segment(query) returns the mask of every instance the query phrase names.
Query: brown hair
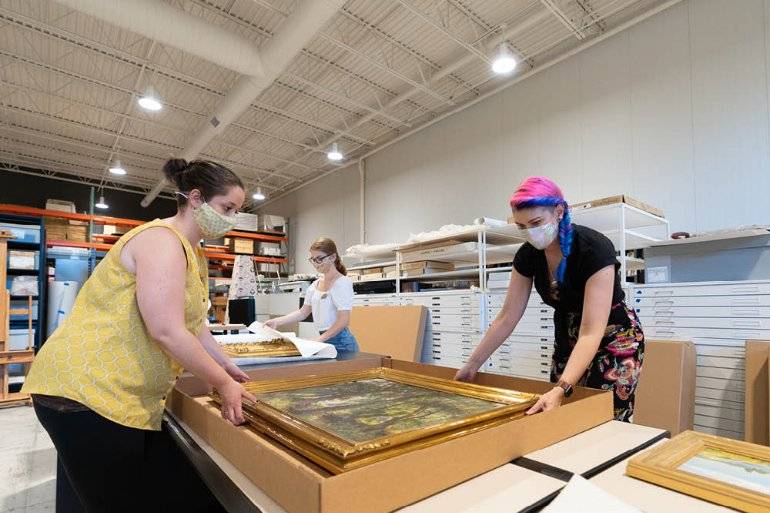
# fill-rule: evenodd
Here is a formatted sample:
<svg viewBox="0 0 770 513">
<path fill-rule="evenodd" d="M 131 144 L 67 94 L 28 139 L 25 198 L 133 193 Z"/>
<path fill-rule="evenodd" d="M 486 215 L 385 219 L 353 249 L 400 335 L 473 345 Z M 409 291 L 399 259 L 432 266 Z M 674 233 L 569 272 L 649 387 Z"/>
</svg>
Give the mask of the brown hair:
<svg viewBox="0 0 770 513">
<path fill-rule="evenodd" d="M 168 180 L 176 185 L 178 191 L 186 194 L 193 189 L 198 189 L 207 202 L 214 196 L 227 194 L 231 187 L 239 187 L 245 189 L 241 179 L 230 169 L 220 164 L 205 160 L 195 160 L 188 162 L 183 159 L 174 158 L 167 161 L 163 167 L 163 173 Z M 178 208 L 182 209 L 187 204 L 188 199 L 181 195 L 177 195 Z"/>
<path fill-rule="evenodd" d="M 319 237 L 310 247 L 311 250 L 320 251 L 328 255 L 335 255 L 335 267 L 342 275 L 346 275 L 347 273 L 346 267 L 343 265 L 336 246 L 335 242 L 329 238 L 325 237 Z"/>
</svg>

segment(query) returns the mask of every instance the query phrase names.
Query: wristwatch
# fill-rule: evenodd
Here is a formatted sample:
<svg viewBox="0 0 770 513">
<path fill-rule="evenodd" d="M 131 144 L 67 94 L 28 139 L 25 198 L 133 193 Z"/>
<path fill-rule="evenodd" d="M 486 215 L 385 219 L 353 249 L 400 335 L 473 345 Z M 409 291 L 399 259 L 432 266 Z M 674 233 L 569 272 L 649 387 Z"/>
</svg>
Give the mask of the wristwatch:
<svg viewBox="0 0 770 513">
<path fill-rule="evenodd" d="M 571 396 L 573 392 L 573 385 L 561 379 L 557 382 L 556 386 L 563 389 L 565 398 L 567 398 Z"/>
</svg>

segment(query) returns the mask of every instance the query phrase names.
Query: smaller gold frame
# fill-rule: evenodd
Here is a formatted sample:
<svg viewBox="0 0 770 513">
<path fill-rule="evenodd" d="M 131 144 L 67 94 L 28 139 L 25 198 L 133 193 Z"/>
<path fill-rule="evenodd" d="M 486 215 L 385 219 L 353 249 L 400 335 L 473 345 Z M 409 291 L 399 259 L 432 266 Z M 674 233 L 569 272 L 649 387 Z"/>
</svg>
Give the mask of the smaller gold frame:
<svg viewBox="0 0 770 513">
<path fill-rule="evenodd" d="M 233 358 L 256 357 L 279 357 L 300 356 L 301 354 L 293 343 L 284 339 L 277 339 L 272 341 L 262 342 L 247 342 L 228 344 L 222 344 L 223 350 L 227 356 Z"/>
<path fill-rule="evenodd" d="M 711 502 L 751 513 L 770 512 L 770 488 L 766 494 L 730 483 L 725 480 L 707 477 L 679 468 L 693 458 L 709 450 L 719 454 L 727 453 L 727 457 L 741 464 L 745 461 L 747 465 L 770 465 L 770 448 L 749 443 L 691 431 L 685 431 L 668 441 L 631 459 L 628 463 L 626 471 L 627 475 Z"/>
</svg>

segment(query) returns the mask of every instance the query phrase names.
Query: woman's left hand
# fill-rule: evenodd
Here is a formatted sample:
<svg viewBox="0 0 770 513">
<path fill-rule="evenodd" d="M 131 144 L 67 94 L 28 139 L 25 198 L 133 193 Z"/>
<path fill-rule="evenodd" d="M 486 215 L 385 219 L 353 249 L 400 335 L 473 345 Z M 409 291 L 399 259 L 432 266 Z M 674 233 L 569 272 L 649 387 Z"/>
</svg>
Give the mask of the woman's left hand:
<svg viewBox="0 0 770 513">
<path fill-rule="evenodd" d="M 528 415 L 551 410 L 561 405 L 564 398 L 564 390 L 560 387 L 555 387 L 548 392 L 542 395 L 538 400 L 526 413 Z"/>
<path fill-rule="evenodd" d="M 250 380 L 250 377 L 241 370 L 237 365 L 231 361 L 226 363 L 223 367 L 230 377 L 231 377 L 236 381 L 240 383 L 246 382 Z"/>
</svg>

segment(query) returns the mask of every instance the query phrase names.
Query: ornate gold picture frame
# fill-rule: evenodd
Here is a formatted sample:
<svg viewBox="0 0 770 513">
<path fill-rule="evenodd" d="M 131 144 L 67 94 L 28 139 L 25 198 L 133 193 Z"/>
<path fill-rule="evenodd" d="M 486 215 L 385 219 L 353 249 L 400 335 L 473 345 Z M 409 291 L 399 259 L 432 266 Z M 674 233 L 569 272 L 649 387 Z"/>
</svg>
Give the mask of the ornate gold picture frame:
<svg viewBox="0 0 770 513">
<path fill-rule="evenodd" d="M 248 343 L 250 342 L 223 344 L 222 346 L 223 350 L 227 356 L 233 358 L 256 357 L 277 357 L 300 356 L 301 354 L 293 343 L 284 339 L 278 339 L 273 341 L 263 342 L 258 342 Z"/>
<path fill-rule="evenodd" d="M 454 381 L 385 368 L 377 368 L 363 371 L 320 377 L 307 377 L 287 380 L 245 383 L 245 388 L 257 396 L 258 403 L 244 404 L 244 414 L 253 428 L 301 454 L 332 473 L 337 474 L 401 454 L 437 444 L 518 418 L 535 402 L 538 395 Z"/>
<path fill-rule="evenodd" d="M 625 471 L 627 475 L 705 500 L 747 512 L 770 512 L 770 448 L 754 444 L 691 431 L 686 431 L 672 439 L 630 460 Z"/>
</svg>

